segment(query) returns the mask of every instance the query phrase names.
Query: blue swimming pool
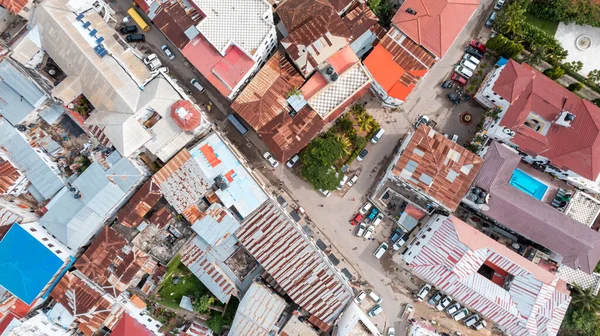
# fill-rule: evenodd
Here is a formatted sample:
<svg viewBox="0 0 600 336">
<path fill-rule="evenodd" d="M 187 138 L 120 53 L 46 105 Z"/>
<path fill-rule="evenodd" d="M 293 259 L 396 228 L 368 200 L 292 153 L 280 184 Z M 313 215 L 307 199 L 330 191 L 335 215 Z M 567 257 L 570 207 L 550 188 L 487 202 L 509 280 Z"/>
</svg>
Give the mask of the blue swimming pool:
<svg viewBox="0 0 600 336">
<path fill-rule="evenodd" d="M 537 179 L 529 175 L 523 171 L 519 169 L 515 169 L 512 175 L 509 183 L 513 186 L 525 193 L 530 195 L 539 200 L 542 200 L 548 188 L 548 186 Z"/>
</svg>

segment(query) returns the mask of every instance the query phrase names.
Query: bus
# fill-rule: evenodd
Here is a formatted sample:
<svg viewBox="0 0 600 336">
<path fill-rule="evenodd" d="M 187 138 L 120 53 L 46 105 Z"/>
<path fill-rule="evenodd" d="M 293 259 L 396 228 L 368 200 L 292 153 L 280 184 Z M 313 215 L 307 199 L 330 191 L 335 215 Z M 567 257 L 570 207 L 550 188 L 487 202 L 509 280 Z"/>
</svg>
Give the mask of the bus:
<svg viewBox="0 0 600 336">
<path fill-rule="evenodd" d="M 128 14 L 137 24 L 144 32 L 146 32 L 150 30 L 150 26 L 146 23 L 144 19 L 138 14 L 136 10 L 133 7 L 128 10 Z"/>
<path fill-rule="evenodd" d="M 245 135 L 247 132 L 248 134 L 248 129 L 238 120 L 234 114 L 229 114 L 227 117 L 229 120 L 238 131 L 243 135 Z"/>
</svg>

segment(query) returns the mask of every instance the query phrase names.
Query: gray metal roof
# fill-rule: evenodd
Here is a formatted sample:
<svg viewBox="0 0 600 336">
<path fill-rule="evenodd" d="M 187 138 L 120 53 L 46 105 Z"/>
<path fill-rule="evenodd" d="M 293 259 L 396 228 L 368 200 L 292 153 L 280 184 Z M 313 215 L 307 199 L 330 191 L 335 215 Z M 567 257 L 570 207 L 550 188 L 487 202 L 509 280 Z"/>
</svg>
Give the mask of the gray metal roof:
<svg viewBox="0 0 600 336">
<path fill-rule="evenodd" d="M 219 245 L 224 240 L 235 232 L 240 226 L 240 224 L 237 219 L 232 216 L 227 210 L 218 203 L 214 203 L 208 208 L 204 217 L 198 220 L 193 224 L 192 229 L 210 245 Z"/>
<path fill-rule="evenodd" d="M 277 322 L 286 306 L 285 300 L 275 293 L 262 283 L 254 282 L 250 287 L 242 299 L 239 305 L 232 325 L 228 335 L 235 336 L 257 336 L 270 335 L 270 332 L 277 333 Z"/>
<path fill-rule="evenodd" d="M 93 162 L 72 184 L 74 191 L 65 186 L 47 206 L 48 212 L 40 219 L 40 223 L 63 243 L 73 250 L 77 249 L 88 242 L 90 237 L 98 230 L 106 218 L 142 178 L 141 174 L 128 159 L 122 158 L 106 172 L 99 163 Z M 75 198 L 75 194 L 79 194 L 80 198 Z"/>
<path fill-rule="evenodd" d="M 60 176 L 58 169 L 54 170 L 40 156 L 29 144 L 23 135 L 19 132 L 8 122 L 4 119 L 0 117 L 0 147 L 4 148 L 10 160 L 27 178 L 39 193 L 46 199 L 50 198 L 60 190 L 65 184 Z"/>
<path fill-rule="evenodd" d="M 15 125 L 21 123 L 25 117 L 44 102 L 47 98 L 44 92 L 39 89 L 30 79 L 6 59 L 0 62 L 0 98 L 0 112 L 11 124 Z"/>
</svg>

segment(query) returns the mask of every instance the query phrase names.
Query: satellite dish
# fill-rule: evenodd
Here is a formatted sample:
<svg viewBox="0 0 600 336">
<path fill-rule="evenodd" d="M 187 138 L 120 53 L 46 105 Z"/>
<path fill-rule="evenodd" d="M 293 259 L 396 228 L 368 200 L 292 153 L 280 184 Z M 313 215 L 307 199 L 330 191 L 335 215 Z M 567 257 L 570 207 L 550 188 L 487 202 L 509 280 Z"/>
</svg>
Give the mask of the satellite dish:
<svg viewBox="0 0 600 336">
<path fill-rule="evenodd" d="M 489 210 L 489 206 L 486 204 L 480 204 L 479 207 L 480 210 L 483 211 L 487 211 Z"/>
</svg>

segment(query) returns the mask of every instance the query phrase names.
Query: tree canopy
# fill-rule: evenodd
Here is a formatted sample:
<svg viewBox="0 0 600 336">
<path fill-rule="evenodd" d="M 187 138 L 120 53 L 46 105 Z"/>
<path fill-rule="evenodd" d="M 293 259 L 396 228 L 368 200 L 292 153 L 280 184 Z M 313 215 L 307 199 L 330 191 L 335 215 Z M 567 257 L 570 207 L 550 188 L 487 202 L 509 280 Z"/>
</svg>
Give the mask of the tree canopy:
<svg viewBox="0 0 600 336">
<path fill-rule="evenodd" d="M 320 137 L 313 140 L 302 153 L 301 158 L 303 165 L 302 172 L 302 176 L 313 185 L 314 189 L 332 190 L 337 187 L 341 179 L 341 175 L 335 167 L 335 163 L 343 155 L 343 148 L 335 137 Z"/>
</svg>

